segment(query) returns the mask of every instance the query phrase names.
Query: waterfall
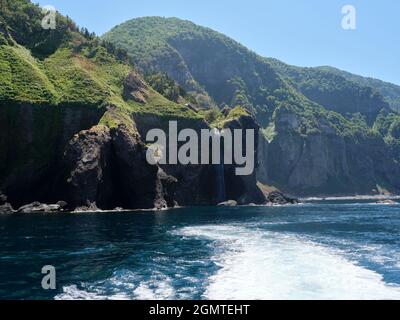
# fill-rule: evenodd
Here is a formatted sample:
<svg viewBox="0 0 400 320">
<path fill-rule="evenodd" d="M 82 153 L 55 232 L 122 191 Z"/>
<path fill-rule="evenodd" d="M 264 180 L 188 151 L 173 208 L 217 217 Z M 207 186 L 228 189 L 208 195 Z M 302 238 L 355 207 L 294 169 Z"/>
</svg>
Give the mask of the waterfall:
<svg viewBox="0 0 400 320">
<path fill-rule="evenodd" d="M 216 197 L 217 203 L 221 203 L 226 201 L 225 179 L 225 169 L 223 161 L 224 157 L 224 151 L 222 147 L 220 151 L 221 153 L 220 158 L 221 160 L 219 164 L 215 165 L 216 175 Z M 221 133 L 218 129 L 214 129 L 214 130 L 213 134 L 216 136 L 221 137 Z"/>
<path fill-rule="evenodd" d="M 215 166 L 216 170 L 216 195 L 217 203 L 221 203 L 225 201 L 226 201 L 225 181 L 224 164 L 220 164 Z"/>
</svg>

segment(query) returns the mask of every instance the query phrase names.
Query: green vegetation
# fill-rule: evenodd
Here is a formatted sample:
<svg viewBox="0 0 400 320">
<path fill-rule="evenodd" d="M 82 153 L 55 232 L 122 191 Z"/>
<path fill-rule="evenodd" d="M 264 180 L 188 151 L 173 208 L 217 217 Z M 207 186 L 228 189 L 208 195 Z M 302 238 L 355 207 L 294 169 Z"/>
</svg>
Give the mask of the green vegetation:
<svg viewBox="0 0 400 320">
<path fill-rule="evenodd" d="M 280 129 L 270 123 L 276 122 L 286 112 L 296 115 L 298 126 L 291 128 L 303 135 L 315 134 L 323 131 L 325 127 L 330 127 L 342 136 L 363 137 L 375 134 L 369 126 L 374 120 L 381 109 L 388 108 L 381 96 L 370 88 L 360 86 L 341 77 L 321 70 L 291 67 L 275 60 L 262 58 L 235 41 L 213 30 L 198 26 L 190 22 L 172 18 L 149 17 L 131 20 L 114 28 L 102 38 L 125 50 L 144 73 L 157 73 L 166 74 L 189 92 L 205 92 L 219 105 L 242 106 L 255 116 L 262 127 Z M 177 90 L 167 91 L 174 87 L 166 84 L 166 79 L 159 76 L 148 81 L 157 80 L 155 86 L 164 96 L 177 97 Z M 203 114 L 207 121 L 213 124 L 220 122 L 222 117 L 213 109 Z"/>
<path fill-rule="evenodd" d="M 199 114 L 213 127 L 223 127 L 225 122 L 242 115 L 247 112 L 255 116 L 262 128 L 262 132 L 269 142 L 288 134 L 306 138 L 313 135 L 334 135 L 357 145 L 368 141 L 382 143 L 382 138 L 395 153 L 398 149 L 398 122 L 391 119 L 396 115 L 379 118 L 380 113 L 389 113 L 389 96 L 396 100 L 395 88 L 385 84 L 385 90 L 369 81 L 358 81 L 353 77 L 324 68 L 301 68 L 287 65 L 277 60 L 264 58 L 259 56 L 233 40 L 215 31 L 175 18 L 148 17 L 131 20 L 116 27 L 102 37 L 103 39 L 127 51 L 129 56 L 137 65 L 142 72 L 151 75 L 146 78 L 155 90 L 171 100 L 178 101 L 180 85 L 198 101 L 199 96 L 210 97 L 220 108 L 211 107 L 207 110 L 200 110 Z M 239 105 L 244 107 L 234 109 L 225 117 L 220 110 L 226 105 L 232 106 Z M 158 106 L 152 110 L 160 110 Z M 204 106 L 211 105 L 206 102 Z"/>
<path fill-rule="evenodd" d="M 394 111 L 400 112 L 400 86 L 387 82 L 381 80 L 368 77 L 364 77 L 357 75 L 331 67 L 325 66 L 323 67 L 319 67 L 318 69 L 330 72 L 336 74 L 345 78 L 349 81 L 359 84 L 361 86 L 370 87 L 381 94 L 385 100 L 390 106 Z"/>
<path fill-rule="evenodd" d="M 55 52 L 59 47 L 71 39 L 73 32 L 78 31 L 77 27 L 70 19 L 57 14 L 57 22 L 55 30 L 44 30 L 41 25 L 41 21 L 44 16 L 40 7 L 25 0 L 0 0 L 1 11 L 0 24 L 14 39 L 21 45 L 32 51 L 33 54 L 38 57 L 44 57 Z"/>
<path fill-rule="evenodd" d="M 250 116 L 249 112 L 244 108 L 240 106 L 237 106 L 231 110 L 230 111 L 227 117 L 227 120 L 239 119 L 240 117 L 245 116 Z"/>
<path fill-rule="evenodd" d="M 130 100 L 126 101 L 123 97 L 124 82 L 133 67 L 129 62 L 126 51 L 109 42 L 101 40 L 84 28 L 80 29 L 70 18 L 57 15 L 57 28 L 53 30 L 45 30 L 41 27 L 40 23 L 44 15 L 40 7 L 25 0 L 1 0 L 2 15 L 0 19 L 1 42 L 0 49 L 0 101 L 61 106 L 84 106 L 98 108 L 113 106 L 118 109 L 136 113 L 152 113 L 159 116 L 191 118 L 198 119 L 199 115 L 184 105 L 192 98 L 180 87 L 175 82 L 164 75 L 153 75 L 148 77 L 148 82 L 156 89 L 146 88 L 150 95 L 146 100 L 146 104 L 142 105 Z"/>
<path fill-rule="evenodd" d="M 222 113 L 218 108 L 213 108 L 206 110 L 202 111 L 203 113 L 204 118 L 211 126 L 215 126 L 221 121 L 225 118 Z"/>
<path fill-rule="evenodd" d="M 310 151 L 305 168 L 311 170 L 316 163 L 335 156 L 337 149 L 347 156 L 346 160 L 338 159 L 336 163 L 357 163 L 349 150 L 358 155 L 357 148 L 362 148 L 367 156 L 378 158 L 387 153 L 384 164 L 400 162 L 400 114 L 389 109 L 398 98 L 395 88 L 369 81 L 365 82 L 349 75 L 323 68 L 300 68 L 286 65 L 277 60 L 263 58 L 231 39 L 210 29 L 201 27 L 187 21 L 154 17 L 131 20 L 113 29 L 100 40 L 86 29 L 77 27 L 71 19 L 58 15 L 57 30 L 43 30 L 39 24 L 43 15 L 40 8 L 26 0 L 0 0 L 1 8 L 0 27 L 0 123 L 7 133 L 7 137 L 0 137 L 0 150 L 7 149 L 7 155 L 0 155 L 0 176 L 11 167 L 16 169 L 28 159 L 39 166 L 45 166 L 53 157 L 64 128 L 76 122 L 74 117 L 89 110 L 95 114 L 94 123 L 86 121 L 84 128 L 98 123 L 114 128 L 120 125 L 149 120 L 163 128 L 171 120 L 181 120 L 180 125 L 193 128 L 206 127 L 206 122 L 213 127 L 222 128 L 228 122 L 247 115 L 255 116 L 276 155 L 266 160 L 273 161 L 269 171 L 278 174 L 272 178 L 285 184 L 296 160 L 306 156 L 305 150 Z M 11 157 L 9 142 L 15 127 L 21 133 L 28 124 L 33 126 L 33 136 L 19 138 L 15 158 Z M 326 183 L 335 190 L 345 186 L 347 177 L 340 171 L 337 177 L 328 177 Z M 311 151 L 313 141 L 331 141 L 331 150 L 324 150 L 328 156 L 317 158 L 321 150 Z M 288 153 L 293 157 L 282 170 L 281 165 Z M 143 80 L 136 68 L 145 75 Z M 230 110 L 224 106 L 237 106 Z M 385 186 L 385 181 L 376 181 Z"/>
<path fill-rule="evenodd" d="M 129 21 L 113 29 L 102 38 L 126 50 L 144 74 L 159 73 L 166 73 L 188 92 L 205 97 L 210 96 L 217 104 L 242 105 L 250 109 L 274 101 L 268 100 L 268 96 L 273 96 L 273 91 L 280 88 L 283 84 L 274 71 L 257 55 L 231 39 L 210 29 L 197 26 L 189 21 L 184 21 L 174 18 L 168 19 L 154 17 L 150 18 L 142 18 Z M 210 56 L 211 64 L 206 64 L 203 56 Z M 260 84 L 257 88 L 252 87 L 254 83 Z M 213 104 L 209 100 L 207 104 Z M 195 68 L 196 72 L 192 72 Z"/>
<path fill-rule="evenodd" d="M 250 116 L 249 112 L 244 108 L 240 106 L 236 106 L 235 108 L 229 110 L 227 114 L 223 112 L 219 109 L 217 108 L 213 108 L 206 110 L 202 110 L 201 112 L 204 118 L 211 127 L 219 128 L 223 128 L 227 122 L 241 118 L 243 116 Z"/>
<path fill-rule="evenodd" d="M 182 119 L 190 124 L 202 121 L 203 116 L 185 106 L 190 97 L 175 83 L 164 77 L 150 79 L 155 87 L 161 83 L 160 91 L 166 98 L 145 83 L 143 90 L 149 93 L 144 105 L 123 98 L 124 86 L 128 75 L 134 69 L 125 51 L 106 41 L 101 40 L 83 28 L 79 29 L 71 19 L 57 15 L 57 30 L 43 30 L 40 24 L 43 16 L 41 8 L 27 0 L 0 0 L 1 13 L 0 18 L 0 124 L 2 132 L 0 136 L 0 180 L 15 174 L 23 177 L 25 170 L 35 169 L 38 174 L 45 172 L 61 151 L 59 149 L 76 130 L 86 129 L 98 123 L 114 128 L 120 124 L 132 124 L 133 116 L 148 115 L 155 116 L 166 121 L 170 119 Z M 186 98 L 180 102 L 181 96 Z"/>
<path fill-rule="evenodd" d="M 389 105 L 385 102 L 383 98 L 379 93 L 368 86 L 361 85 L 355 82 L 348 80 L 340 74 L 332 72 L 328 70 L 317 68 L 304 68 L 287 65 L 275 59 L 266 59 L 282 77 L 288 80 L 292 85 L 309 99 L 319 104 L 329 110 L 335 111 L 351 119 L 355 113 L 359 113 L 365 116 L 368 123 L 372 124 L 377 116 L 381 109 L 389 109 Z"/>
<path fill-rule="evenodd" d="M 169 78 L 167 74 L 156 73 L 158 74 L 152 74 L 145 77 L 146 82 L 155 90 L 166 98 L 171 101 L 177 102 L 177 103 L 187 96 L 186 91 L 173 80 Z"/>
<path fill-rule="evenodd" d="M 44 72 L 41 63 L 36 61 L 27 50 L 19 46 L 8 46 L 4 45 L 0 47 L 0 101 L 14 101 L 34 103 L 54 103 L 56 98 L 56 91 Z"/>
</svg>

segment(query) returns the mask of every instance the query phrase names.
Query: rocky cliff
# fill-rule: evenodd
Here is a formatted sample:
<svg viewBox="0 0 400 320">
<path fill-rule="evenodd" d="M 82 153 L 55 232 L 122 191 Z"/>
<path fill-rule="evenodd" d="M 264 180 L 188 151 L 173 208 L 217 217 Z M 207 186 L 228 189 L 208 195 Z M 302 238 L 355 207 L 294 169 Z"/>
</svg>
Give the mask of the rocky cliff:
<svg viewBox="0 0 400 320">
<path fill-rule="evenodd" d="M 259 142 L 259 166 L 258 177 L 261 182 L 274 185 L 292 194 L 324 196 L 328 194 L 332 195 L 369 194 L 385 192 L 389 190 L 400 190 L 400 171 L 396 156 L 380 135 L 372 132 L 368 135 L 347 136 L 340 133 L 334 128 L 327 125 L 320 130 L 309 134 L 301 134 L 296 127 L 297 123 L 282 123 L 284 115 L 280 115 L 276 122 L 275 132 L 271 140 L 264 136 Z"/>
<path fill-rule="evenodd" d="M 287 192 L 306 195 L 369 194 L 385 192 L 400 192 L 398 180 L 400 164 L 399 160 L 400 140 L 395 136 L 400 122 L 400 115 L 395 111 L 391 111 L 387 98 L 366 82 L 360 82 L 326 68 L 301 68 L 288 65 L 274 59 L 267 59 L 256 54 L 235 41 L 215 31 L 175 18 L 148 17 L 130 20 L 114 28 L 104 35 L 105 39 L 126 49 L 143 73 L 165 72 L 197 98 L 204 95 L 204 91 L 221 110 L 227 105 L 240 105 L 246 108 L 256 119 L 263 133 L 260 140 L 258 176 L 263 183 L 276 186 Z"/>
<path fill-rule="evenodd" d="M 211 128 L 202 115 L 182 97 L 176 102 L 169 100 L 150 87 L 139 73 L 128 60 L 124 52 L 86 32 L 80 31 L 70 19 L 59 16 L 60 22 L 55 30 L 37 30 L 37 23 L 42 15 L 40 8 L 25 0 L 3 2 L 5 15 L 1 17 L 0 70 L 0 183 L 2 211 L 10 211 L 12 207 L 17 208 L 30 203 L 34 204 L 21 208 L 21 212 L 29 211 L 86 210 L 123 208 L 128 209 L 163 209 L 176 206 L 217 204 L 215 192 L 216 171 L 212 165 L 152 165 L 147 162 L 146 155 L 148 148 L 145 137 L 148 131 L 155 128 L 165 129 L 169 121 L 177 121 L 180 128 L 191 128 L 197 130 Z M 230 182 L 227 192 L 232 199 L 243 204 L 251 202 L 265 203 L 266 199 L 257 187 L 255 173 L 246 180 L 231 174 L 234 168 L 228 168 L 224 174 Z M 243 129 L 256 126 L 254 119 L 250 118 L 245 121 L 237 120 L 237 125 Z M 27 15 L 25 20 L 18 21 L 18 14 Z M 56 204 L 49 206 L 42 205 L 38 202 Z M 38 43 L 48 45 L 39 48 Z"/>
</svg>

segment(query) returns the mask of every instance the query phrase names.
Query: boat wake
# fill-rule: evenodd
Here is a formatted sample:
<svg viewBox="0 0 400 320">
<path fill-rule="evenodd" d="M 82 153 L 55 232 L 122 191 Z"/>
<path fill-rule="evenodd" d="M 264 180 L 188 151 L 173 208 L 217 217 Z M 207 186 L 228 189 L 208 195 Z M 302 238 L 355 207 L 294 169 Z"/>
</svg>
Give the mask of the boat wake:
<svg viewBox="0 0 400 320">
<path fill-rule="evenodd" d="M 176 260 L 164 262 L 164 269 L 155 268 L 150 274 L 126 269 L 117 271 L 108 279 L 94 283 L 84 283 L 79 286 L 74 285 L 63 287 L 63 293 L 59 294 L 56 299 L 100 300 L 107 299 L 138 299 L 142 300 L 173 299 L 194 299 L 198 298 L 216 300 L 318 300 L 325 299 L 329 300 L 400 299 L 400 287 L 386 283 L 380 274 L 359 265 L 342 252 L 297 236 L 267 231 L 262 229 L 231 225 L 207 225 L 186 227 L 173 231 L 171 235 L 180 237 L 182 242 L 197 239 L 206 242 L 211 252 L 211 261 L 201 261 L 207 265 L 213 266 L 205 276 L 193 273 L 194 262 L 186 261 L 185 277 L 193 280 L 182 282 L 183 277 L 175 280 L 179 275 L 165 271 L 176 268 Z M 199 289 L 201 282 L 203 287 Z"/>
<path fill-rule="evenodd" d="M 189 237 L 207 238 L 215 242 L 215 253 L 213 260 L 220 266 L 220 270 L 209 279 L 209 284 L 202 298 L 215 300 L 224 299 L 245 299 L 291 300 L 295 299 L 305 300 L 336 299 L 347 300 L 370 299 L 400 299 L 400 287 L 385 283 L 382 276 L 375 272 L 364 268 L 349 260 L 334 250 L 294 236 L 268 232 L 233 226 L 206 226 L 202 227 L 190 227 L 180 230 L 180 234 Z"/>
</svg>

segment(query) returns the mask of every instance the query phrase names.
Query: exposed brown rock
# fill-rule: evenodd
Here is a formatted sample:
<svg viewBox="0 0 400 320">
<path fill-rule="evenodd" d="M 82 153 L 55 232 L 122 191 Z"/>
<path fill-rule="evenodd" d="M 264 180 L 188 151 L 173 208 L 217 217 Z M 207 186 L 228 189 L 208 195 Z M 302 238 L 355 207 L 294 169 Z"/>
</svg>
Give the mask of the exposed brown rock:
<svg viewBox="0 0 400 320">
<path fill-rule="evenodd" d="M 144 81 L 135 70 L 132 70 L 128 75 L 124 82 L 124 90 L 123 95 L 126 100 L 130 99 L 136 102 L 143 104 L 145 104 L 148 96 L 148 90 L 146 85 Z"/>
</svg>

